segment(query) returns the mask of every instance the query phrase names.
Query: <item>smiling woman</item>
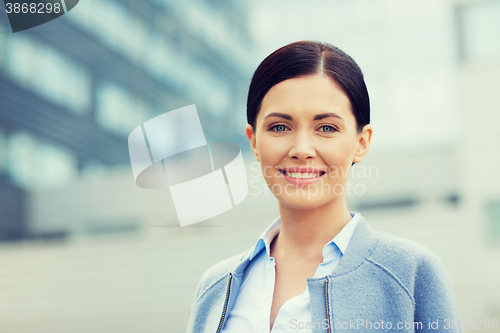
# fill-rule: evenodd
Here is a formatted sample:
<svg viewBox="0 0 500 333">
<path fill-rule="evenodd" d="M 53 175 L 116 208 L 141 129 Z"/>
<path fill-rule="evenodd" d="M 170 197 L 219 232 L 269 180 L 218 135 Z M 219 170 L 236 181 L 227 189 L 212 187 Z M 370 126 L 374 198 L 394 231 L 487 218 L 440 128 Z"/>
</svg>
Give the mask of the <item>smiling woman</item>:
<svg viewBox="0 0 500 333">
<path fill-rule="evenodd" d="M 318 226 L 322 225 L 331 231 L 327 236 L 339 231 L 338 227 L 351 219 L 346 206 L 344 191 L 349 169 L 353 162 L 360 162 L 368 151 L 373 127 L 367 123 L 359 130 L 348 97 L 340 86 L 328 75 L 321 71 L 316 74 L 296 77 L 282 81 L 270 88 L 261 102 L 260 109 L 252 123 L 246 126 L 246 133 L 256 158 L 261 163 L 261 167 L 266 170 L 263 174 L 270 189 L 279 200 L 281 216 L 283 222 L 286 207 L 292 208 L 294 216 L 307 211 L 307 220 L 315 220 Z M 331 216 L 340 221 L 332 223 Z M 291 192 L 290 185 L 298 185 Z"/>
<path fill-rule="evenodd" d="M 255 157 L 260 162 L 265 181 L 278 201 L 280 216 L 266 229 L 253 247 L 210 268 L 202 277 L 195 296 L 188 332 L 246 333 L 253 332 L 303 332 L 364 331 L 402 329 L 406 332 L 436 331 L 436 325 L 445 332 L 461 332 L 456 301 L 448 278 L 439 260 L 431 251 L 416 243 L 373 231 L 359 212 L 349 212 L 346 202 L 346 182 L 352 164 L 361 162 L 368 152 L 373 130 L 370 121 L 369 99 L 362 72 L 352 58 L 336 47 L 325 43 L 302 41 L 284 46 L 267 57 L 255 71 L 248 93 L 246 134 Z"/>
</svg>

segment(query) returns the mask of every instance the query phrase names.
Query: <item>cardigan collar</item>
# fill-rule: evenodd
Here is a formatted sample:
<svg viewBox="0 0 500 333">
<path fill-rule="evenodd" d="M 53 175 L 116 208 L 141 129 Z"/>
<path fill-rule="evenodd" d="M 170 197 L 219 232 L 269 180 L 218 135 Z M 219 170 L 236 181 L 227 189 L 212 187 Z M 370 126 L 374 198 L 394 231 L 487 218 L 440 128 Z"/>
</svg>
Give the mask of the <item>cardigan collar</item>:
<svg viewBox="0 0 500 333">
<path fill-rule="evenodd" d="M 365 257 L 369 256 L 378 242 L 381 233 L 373 231 L 366 221 L 363 216 L 360 216 L 358 222 L 348 246 L 345 252 L 341 258 L 338 265 L 330 275 L 332 277 L 343 275 L 355 269 L 365 261 Z M 252 247 L 243 254 L 239 263 L 234 268 L 232 272 L 238 275 L 243 273 L 250 262 L 250 258 L 255 247 Z"/>
</svg>

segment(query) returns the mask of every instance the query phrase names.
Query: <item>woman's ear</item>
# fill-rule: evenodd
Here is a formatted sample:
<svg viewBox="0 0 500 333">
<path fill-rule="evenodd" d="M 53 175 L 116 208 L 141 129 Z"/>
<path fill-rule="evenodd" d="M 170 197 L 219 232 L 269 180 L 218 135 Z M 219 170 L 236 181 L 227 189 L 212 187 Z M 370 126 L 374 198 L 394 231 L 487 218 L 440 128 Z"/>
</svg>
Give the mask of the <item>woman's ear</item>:
<svg viewBox="0 0 500 333">
<path fill-rule="evenodd" d="M 250 143 L 252 151 L 256 159 L 260 162 L 260 159 L 257 150 L 256 143 L 256 139 L 255 134 L 253 130 L 253 127 L 249 124 L 247 124 L 245 128 L 245 133 Z"/>
<path fill-rule="evenodd" d="M 368 152 L 371 141 L 372 131 L 373 133 L 373 128 L 371 124 L 368 124 L 363 127 L 362 133 L 357 134 L 357 146 L 355 154 L 353 160 L 353 162 L 358 163 L 362 161 Z"/>
</svg>

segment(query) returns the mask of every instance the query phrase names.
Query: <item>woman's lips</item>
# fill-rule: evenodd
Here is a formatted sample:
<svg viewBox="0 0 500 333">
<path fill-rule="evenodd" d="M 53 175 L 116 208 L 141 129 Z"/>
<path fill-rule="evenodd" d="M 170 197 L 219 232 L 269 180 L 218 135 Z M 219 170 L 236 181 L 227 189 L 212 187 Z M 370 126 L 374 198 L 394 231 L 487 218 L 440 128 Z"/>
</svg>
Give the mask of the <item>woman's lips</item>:
<svg viewBox="0 0 500 333">
<path fill-rule="evenodd" d="M 311 184 L 317 181 L 323 177 L 326 173 L 324 173 L 324 172 L 316 177 L 312 178 L 293 178 L 287 175 L 283 172 L 280 173 L 283 175 L 283 176 L 289 183 L 297 185 L 306 185 Z"/>
</svg>

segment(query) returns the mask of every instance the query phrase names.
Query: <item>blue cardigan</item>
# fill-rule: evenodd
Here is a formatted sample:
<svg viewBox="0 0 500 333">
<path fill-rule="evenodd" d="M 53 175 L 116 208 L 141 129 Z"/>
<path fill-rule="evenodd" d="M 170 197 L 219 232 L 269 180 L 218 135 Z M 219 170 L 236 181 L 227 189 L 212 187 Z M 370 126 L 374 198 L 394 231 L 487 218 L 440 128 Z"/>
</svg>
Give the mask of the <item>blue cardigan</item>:
<svg viewBox="0 0 500 333">
<path fill-rule="evenodd" d="M 437 257 L 428 249 L 414 242 L 374 231 L 369 227 L 362 215 L 345 253 L 331 274 L 322 278 L 306 278 L 310 294 L 311 322 L 306 323 L 290 322 L 290 328 L 310 327 L 314 333 L 351 332 L 461 332 L 458 309 L 451 285 L 442 265 Z M 198 285 L 187 330 L 188 333 L 217 333 L 221 330 L 238 295 L 244 271 L 248 264 L 251 253 L 250 249 L 243 253 L 227 259 L 213 266 L 204 273 Z"/>
</svg>

